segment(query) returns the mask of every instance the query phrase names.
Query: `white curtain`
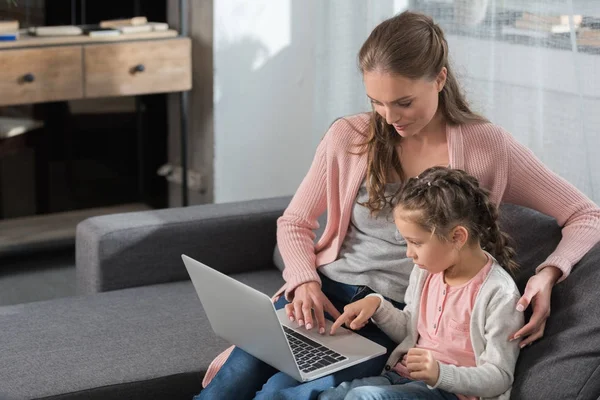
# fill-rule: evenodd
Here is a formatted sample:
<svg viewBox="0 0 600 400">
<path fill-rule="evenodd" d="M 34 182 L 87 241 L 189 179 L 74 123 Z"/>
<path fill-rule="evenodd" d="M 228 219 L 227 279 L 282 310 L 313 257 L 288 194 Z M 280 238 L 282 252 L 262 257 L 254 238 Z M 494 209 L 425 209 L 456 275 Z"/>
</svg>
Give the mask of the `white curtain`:
<svg viewBox="0 0 600 400">
<path fill-rule="evenodd" d="M 573 184 L 596 202 L 600 202 L 600 112 L 600 80 L 596 74 L 600 69 L 600 0 L 437 0 L 327 0 L 317 2 L 315 79 L 314 124 L 317 132 L 324 132 L 335 118 L 369 109 L 357 64 L 357 52 L 372 28 L 384 19 L 407 9 L 423 12 L 431 16 L 444 30 L 449 43 L 451 62 L 473 109 L 509 131 L 522 143 L 527 146 L 550 168 Z"/>
</svg>

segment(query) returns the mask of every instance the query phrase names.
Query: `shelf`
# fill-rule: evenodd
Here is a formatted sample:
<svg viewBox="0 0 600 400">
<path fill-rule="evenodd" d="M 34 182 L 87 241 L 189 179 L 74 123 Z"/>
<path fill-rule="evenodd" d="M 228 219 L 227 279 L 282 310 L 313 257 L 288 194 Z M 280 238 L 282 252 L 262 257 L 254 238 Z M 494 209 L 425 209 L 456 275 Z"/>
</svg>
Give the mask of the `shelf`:
<svg viewBox="0 0 600 400">
<path fill-rule="evenodd" d="M 18 40 L 12 41 L 0 42 L 0 49 L 47 46 L 85 44 L 123 42 L 130 41 L 159 39 L 177 37 L 179 33 L 175 30 L 167 30 L 161 31 L 127 34 L 111 37 L 91 37 L 86 35 L 72 36 L 65 36 L 43 37 L 33 36 L 26 34 L 21 34 Z"/>
<path fill-rule="evenodd" d="M 462 16 L 456 19 L 454 6 L 445 2 L 436 2 L 418 3 L 415 10 L 424 12 L 432 17 L 442 28 L 447 35 L 453 35 L 493 40 L 507 43 L 524 45 L 537 48 L 542 47 L 573 52 L 570 33 L 552 34 L 536 30 L 520 30 L 514 28 L 514 24 L 523 11 L 542 15 L 561 15 L 568 14 L 567 5 L 553 0 L 548 3 L 511 0 L 505 1 L 497 0 L 488 4 L 496 4 L 495 8 L 489 5 L 485 17 L 480 23 L 472 25 L 457 21 L 466 18 Z M 600 1 L 596 0 L 595 5 L 588 1 L 574 1 L 577 8 L 575 13 L 588 17 L 600 17 Z M 584 54 L 600 55 L 600 47 L 578 45 L 577 51 Z"/>
<path fill-rule="evenodd" d="M 600 57 L 589 54 L 568 52 L 564 50 L 540 47 L 535 47 L 488 39 L 482 39 L 458 35 L 447 35 L 452 60 L 456 60 L 455 67 L 459 75 L 467 73 L 468 77 L 483 80 L 489 80 L 491 70 L 495 82 L 501 82 L 519 86 L 539 89 L 541 81 L 543 89 L 585 97 L 600 98 L 600 80 L 595 77 L 600 69 Z M 469 62 L 475 58 L 478 62 Z"/>
<path fill-rule="evenodd" d="M 571 9 L 570 2 L 573 5 L 572 10 L 575 15 L 580 15 L 592 17 L 600 17 L 600 1 L 596 0 L 547 0 L 543 1 L 523 0 L 496 0 L 487 4 L 496 4 L 496 9 L 499 10 L 521 11 L 547 15 L 567 15 L 571 13 Z"/>
<path fill-rule="evenodd" d="M 140 203 L 133 203 L 109 207 L 95 208 L 42 215 L 0 220 L 0 255 L 50 248 L 56 246 L 66 246 L 75 244 L 75 231 L 78 223 L 90 217 L 110 214 L 149 210 L 147 205 Z"/>
</svg>

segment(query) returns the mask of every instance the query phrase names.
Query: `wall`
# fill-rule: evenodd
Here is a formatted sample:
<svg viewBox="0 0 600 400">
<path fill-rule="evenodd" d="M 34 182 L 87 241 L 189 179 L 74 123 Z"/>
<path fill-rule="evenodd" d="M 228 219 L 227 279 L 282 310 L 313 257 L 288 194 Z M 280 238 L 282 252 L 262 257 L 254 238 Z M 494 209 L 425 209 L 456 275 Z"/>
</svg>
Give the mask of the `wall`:
<svg viewBox="0 0 600 400">
<path fill-rule="evenodd" d="M 215 68 L 214 115 L 215 120 L 214 199 L 216 203 L 293 194 L 307 170 L 320 136 L 313 131 L 312 103 L 314 90 L 315 31 L 312 22 L 315 18 L 316 0 L 256 0 L 251 2 L 243 0 L 221 0 L 214 3 L 214 63 Z"/>
<path fill-rule="evenodd" d="M 190 191 L 190 203 L 225 202 L 293 194 L 308 170 L 320 139 L 335 118 L 368 109 L 356 63 L 356 53 L 371 29 L 380 21 L 408 5 L 406 0 L 252 0 L 221 0 L 190 3 L 190 35 L 193 40 L 193 66 L 194 86 L 190 96 L 190 110 L 189 167 L 204 174 L 207 191 L 203 195 Z M 179 96 L 173 95 L 170 102 L 170 127 L 169 158 L 173 164 L 179 164 Z M 174 28 L 178 26 L 177 0 L 170 0 L 169 21 Z M 180 205 L 180 185 L 170 185 L 170 205 Z M 208 73 L 214 65 L 214 76 Z"/>
</svg>

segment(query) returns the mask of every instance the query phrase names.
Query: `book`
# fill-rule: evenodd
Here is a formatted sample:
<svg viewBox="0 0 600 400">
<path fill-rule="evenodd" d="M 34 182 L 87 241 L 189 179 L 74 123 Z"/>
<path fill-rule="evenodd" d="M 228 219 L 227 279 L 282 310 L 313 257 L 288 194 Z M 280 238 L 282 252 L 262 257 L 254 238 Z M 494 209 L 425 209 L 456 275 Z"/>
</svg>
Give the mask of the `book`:
<svg viewBox="0 0 600 400">
<path fill-rule="evenodd" d="M 151 26 L 153 31 L 165 31 L 169 29 L 169 27 L 167 23 L 161 22 L 150 22 L 147 24 Z"/>
<path fill-rule="evenodd" d="M 600 38 L 577 38 L 576 42 L 578 46 L 596 47 L 600 47 Z"/>
<path fill-rule="evenodd" d="M 525 12 L 522 12 L 521 20 L 527 21 L 536 22 L 549 25 L 564 25 L 569 26 L 569 15 L 542 15 Z M 583 15 L 573 15 L 573 21 L 576 26 L 581 24 L 583 20 Z"/>
<path fill-rule="evenodd" d="M 591 39 L 600 40 L 600 29 L 580 29 L 578 32 L 578 38 L 583 39 Z"/>
<path fill-rule="evenodd" d="M 552 33 L 570 33 L 571 29 L 570 25 L 558 24 L 550 24 L 520 19 L 520 20 L 515 21 L 514 28 L 520 29 L 538 31 Z M 575 25 L 575 30 L 577 27 Z"/>
<path fill-rule="evenodd" d="M 17 32 L 19 29 L 19 21 L 17 20 L 0 20 L 0 32 Z"/>
<path fill-rule="evenodd" d="M 524 29 L 513 27 L 515 26 L 503 25 L 501 33 L 505 36 L 524 36 L 533 38 L 538 39 L 545 39 L 550 37 L 551 33 L 547 32 L 528 29 Z"/>
<path fill-rule="evenodd" d="M 153 30 L 151 25 L 147 24 L 143 25 L 129 25 L 115 26 L 115 29 L 117 29 L 123 34 L 128 34 L 139 33 L 150 32 Z"/>
<path fill-rule="evenodd" d="M 101 37 L 118 36 L 122 33 L 118 29 L 110 28 L 103 28 L 98 25 L 88 25 L 82 27 L 83 33 L 91 37 Z"/>
<path fill-rule="evenodd" d="M 118 29 L 122 34 L 142 33 L 146 32 L 159 31 L 165 31 L 169 29 L 168 23 L 156 22 L 150 22 L 142 25 L 129 25 L 115 26 L 114 29 Z"/>
<path fill-rule="evenodd" d="M 63 25 L 65 26 L 46 26 L 32 27 L 28 29 L 29 34 L 37 36 L 78 36 L 83 34 L 82 28 L 77 26 Z"/>
<path fill-rule="evenodd" d="M 124 26 L 133 26 L 144 25 L 148 23 L 147 19 L 144 15 L 139 17 L 135 17 L 127 19 L 118 19 L 101 21 L 99 25 L 103 28 L 116 28 Z"/>
<path fill-rule="evenodd" d="M 17 31 L 13 32 L 0 32 L 0 42 L 9 41 L 14 41 L 18 40 L 19 36 L 19 32 Z"/>
</svg>

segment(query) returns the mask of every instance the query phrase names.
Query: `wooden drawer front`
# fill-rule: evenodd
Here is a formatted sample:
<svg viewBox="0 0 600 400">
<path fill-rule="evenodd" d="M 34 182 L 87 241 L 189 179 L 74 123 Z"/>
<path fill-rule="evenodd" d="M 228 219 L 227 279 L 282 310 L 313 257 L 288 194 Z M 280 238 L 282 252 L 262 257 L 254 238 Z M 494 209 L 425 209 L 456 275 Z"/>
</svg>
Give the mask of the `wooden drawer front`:
<svg viewBox="0 0 600 400">
<path fill-rule="evenodd" d="M 82 76 L 82 51 L 81 46 L 68 46 L 31 49 L 5 50 L 0 50 L 0 105 L 22 104 L 73 99 L 82 97 L 83 93 Z"/>
<path fill-rule="evenodd" d="M 88 45 L 84 47 L 85 81 L 85 97 L 99 97 L 164 92 L 182 91 L 191 89 L 191 42 L 189 38 L 176 38 L 178 39 L 110 44 Z"/>
</svg>

